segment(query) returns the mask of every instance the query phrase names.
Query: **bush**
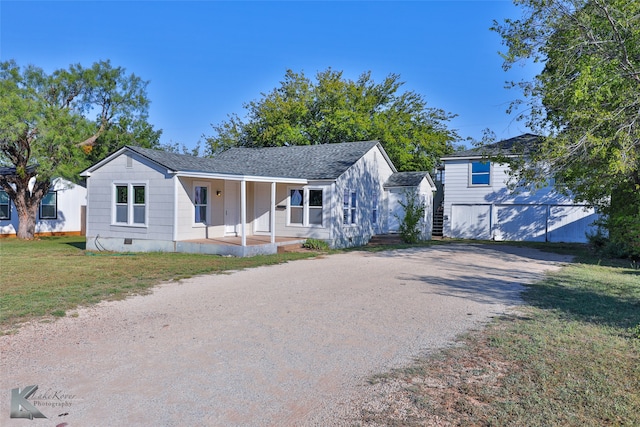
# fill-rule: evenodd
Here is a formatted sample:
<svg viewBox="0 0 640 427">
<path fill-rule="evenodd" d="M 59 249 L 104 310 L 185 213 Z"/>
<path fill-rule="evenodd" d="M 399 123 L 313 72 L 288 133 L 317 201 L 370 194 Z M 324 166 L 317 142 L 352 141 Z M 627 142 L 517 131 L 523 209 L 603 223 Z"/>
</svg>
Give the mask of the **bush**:
<svg viewBox="0 0 640 427">
<path fill-rule="evenodd" d="M 302 246 L 307 249 L 314 250 L 324 251 L 328 251 L 329 250 L 329 246 L 325 241 L 317 239 L 311 238 L 310 238 L 305 241 Z"/>
<path fill-rule="evenodd" d="M 636 261 L 640 260 L 640 218 L 633 216 L 619 216 L 612 219 L 610 218 L 603 220 L 594 234 L 587 234 L 588 240 L 598 254 L 605 257 L 612 258 L 627 258 Z M 606 228 L 609 232 L 602 231 Z"/>
<path fill-rule="evenodd" d="M 422 240 L 422 230 L 421 228 L 426 209 L 425 205 L 422 201 L 418 193 L 410 191 L 405 191 L 405 202 L 400 202 L 405 212 L 404 218 L 397 217 L 400 221 L 400 235 L 404 243 L 415 244 Z"/>
</svg>

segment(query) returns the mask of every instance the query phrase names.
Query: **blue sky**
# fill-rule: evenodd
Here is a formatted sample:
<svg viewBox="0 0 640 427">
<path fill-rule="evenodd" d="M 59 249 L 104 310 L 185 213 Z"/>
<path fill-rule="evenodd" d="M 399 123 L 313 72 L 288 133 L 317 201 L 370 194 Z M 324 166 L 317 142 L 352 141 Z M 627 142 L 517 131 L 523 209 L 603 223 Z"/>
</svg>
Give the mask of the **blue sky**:
<svg viewBox="0 0 640 427">
<path fill-rule="evenodd" d="M 163 130 L 162 143 L 182 143 L 192 148 L 202 136 L 212 134 L 211 124 L 221 123 L 232 112 L 244 116 L 243 105 L 278 86 L 288 68 L 312 77 L 329 67 L 343 71 L 345 77 L 353 79 L 370 70 L 375 81 L 380 83 L 390 73 L 399 74 L 404 88 L 420 93 L 431 107 L 441 108 L 459 116 L 448 124 L 463 137 L 481 138 L 483 129 L 489 128 L 502 140 L 530 130 L 505 112 L 510 102 L 519 97 L 518 91 L 504 89 L 505 81 L 529 79 L 538 71 L 533 66 L 519 67 L 504 73 L 498 51 L 503 49 L 499 35 L 488 30 L 494 19 L 515 18 L 522 12 L 509 1 L 283 1 L 225 1 L 11 1 L 1 0 L 0 5 L 0 60 L 14 59 L 21 65 L 34 64 L 48 72 L 77 63 L 87 67 L 96 61 L 106 59 L 149 82 L 148 93 L 151 103 L 149 120 L 155 128 Z"/>
</svg>

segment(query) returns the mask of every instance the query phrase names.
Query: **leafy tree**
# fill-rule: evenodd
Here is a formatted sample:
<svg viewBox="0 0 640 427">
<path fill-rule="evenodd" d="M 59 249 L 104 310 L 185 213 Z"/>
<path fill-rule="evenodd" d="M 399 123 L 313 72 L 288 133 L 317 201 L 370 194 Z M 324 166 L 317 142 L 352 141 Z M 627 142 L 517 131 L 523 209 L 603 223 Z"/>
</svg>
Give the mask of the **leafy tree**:
<svg viewBox="0 0 640 427">
<path fill-rule="evenodd" d="M 21 68 L 13 61 L 0 62 L 0 165 L 13 170 L 0 176 L 0 189 L 6 192 L 15 205 L 19 219 L 18 238 L 30 239 L 34 237 L 36 219 L 39 203 L 49 190 L 51 177 L 61 176 L 76 182 L 78 172 L 110 152 L 126 144 L 148 146 L 157 146 L 161 132 L 154 130 L 147 120 L 148 99 L 146 93 L 147 83 L 133 74 L 127 75 L 122 67 L 113 68 L 109 61 L 97 62 L 87 69 L 77 64 L 48 74 L 34 65 Z M 29 182 L 36 181 L 30 191 Z"/>
<path fill-rule="evenodd" d="M 368 140 L 379 140 L 398 169 L 403 171 L 418 170 L 431 170 L 441 156 L 452 152 L 452 142 L 458 139 L 456 132 L 447 128 L 445 123 L 455 116 L 440 109 L 428 108 L 423 98 L 413 91 L 399 93 L 402 84 L 398 75 L 391 74 L 381 83 L 374 83 L 370 72 L 364 73 L 355 81 L 344 79 L 343 73 L 330 69 L 317 73 L 315 83 L 302 74 L 288 70 L 280 86 L 256 100 L 244 105 L 247 112 L 246 122 L 236 115 L 230 116 L 228 121 L 213 126 L 214 134 L 206 139 L 207 153 L 211 155 L 234 146 L 254 147 L 292 145 L 306 145 Z"/>
<path fill-rule="evenodd" d="M 528 107 L 520 115 L 530 127 L 546 137 L 531 155 L 532 162 L 516 164 L 520 176 L 533 180 L 548 176 L 538 170 L 543 166 L 556 176 L 558 185 L 573 192 L 578 199 L 599 207 L 608 215 L 607 224 L 612 241 L 634 240 L 640 254 L 640 180 L 640 2 L 624 0 L 514 0 L 524 11 L 523 18 L 494 24 L 493 29 L 501 35 L 508 50 L 504 54 L 504 68 L 508 69 L 518 62 L 529 60 L 544 63 L 543 71 L 533 80 L 514 84 L 522 89 L 525 99 L 514 103 L 511 108 Z"/>
</svg>

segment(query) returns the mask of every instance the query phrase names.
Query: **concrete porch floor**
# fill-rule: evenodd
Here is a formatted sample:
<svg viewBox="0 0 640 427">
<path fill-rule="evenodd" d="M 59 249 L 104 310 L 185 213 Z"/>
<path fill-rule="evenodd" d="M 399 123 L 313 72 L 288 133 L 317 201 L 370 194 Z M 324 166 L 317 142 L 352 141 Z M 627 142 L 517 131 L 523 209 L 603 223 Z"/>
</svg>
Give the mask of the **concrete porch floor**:
<svg viewBox="0 0 640 427">
<path fill-rule="evenodd" d="M 229 236 L 227 237 L 223 237 L 200 239 L 187 240 L 184 242 L 203 244 L 228 245 L 235 246 L 242 246 L 242 238 L 239 236 Z M 246 246 L 253 246 L 269 244 L 271 243 L 270 236 L 254 235 L 246 236 Z M 275 237 L 275 245 L 280 246 L 302 244 L 307 238 L 289 237 Z"/>
</svg>

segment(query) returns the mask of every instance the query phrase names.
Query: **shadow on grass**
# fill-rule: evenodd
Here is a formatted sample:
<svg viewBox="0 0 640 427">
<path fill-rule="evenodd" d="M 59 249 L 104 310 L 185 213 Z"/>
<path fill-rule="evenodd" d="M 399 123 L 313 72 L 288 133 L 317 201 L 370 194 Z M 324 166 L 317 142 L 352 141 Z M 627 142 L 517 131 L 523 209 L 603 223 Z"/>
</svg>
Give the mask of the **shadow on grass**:
<svg viewBox="0 0 640 427">
<path fill-rule="evenodd" d="M 615 277 L 627 279 L 613 282 L 602 278 L 596 273 L 586 277 L 575 274 L 574 270 L 568 269 L 534 285 L 527 286 L 522 295 L 523 299 L 529 304 L 536 307 L 559 312 L 568 319 L 619 328 L 630 328 L 640 324 L 640 279 L 634 271 L 618 271 Z"/>
<path fill-rule="evenodd" d="M 76 248 L 77 249 L 82 250 L 86 250 L 86 241 L 81 241 L 83 242 L 67 242 L 63 244 L 65 244 Z"/>
</svg>

